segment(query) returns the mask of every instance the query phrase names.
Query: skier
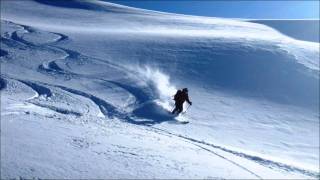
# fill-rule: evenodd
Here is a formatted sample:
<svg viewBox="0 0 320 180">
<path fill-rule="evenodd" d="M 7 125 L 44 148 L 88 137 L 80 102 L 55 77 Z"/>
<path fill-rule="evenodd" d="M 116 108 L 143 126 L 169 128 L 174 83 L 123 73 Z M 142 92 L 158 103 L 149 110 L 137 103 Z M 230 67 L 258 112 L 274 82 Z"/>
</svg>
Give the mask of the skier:
<svg viewBox="0 0 320 180">
<path fill-rule="evenodd" d="M 180 114 L 183 110 L 183 104 L 186 100 L 191 106 L 192 104 L 192 103 L 189 99 L 188 93 L 188 89 L 186 88 L 181 89 L 183 90 L 178 90 L 176 94 L 174 95 L 175 107 L 173 111 L 172 110 L 172 114 L 175 114 L 177 111 L 177 114 Z"/>
</svg>

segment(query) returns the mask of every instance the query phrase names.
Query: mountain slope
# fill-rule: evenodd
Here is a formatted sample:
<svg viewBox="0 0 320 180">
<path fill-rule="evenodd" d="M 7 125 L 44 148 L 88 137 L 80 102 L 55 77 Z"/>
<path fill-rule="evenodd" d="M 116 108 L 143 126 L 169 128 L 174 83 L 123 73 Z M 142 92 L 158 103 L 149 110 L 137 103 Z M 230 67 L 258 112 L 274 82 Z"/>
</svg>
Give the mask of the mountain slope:
<svg viewBox="0 0 320 180">
<path fill-rule="evenodd" d="M 98 1 L 72 1 L 68 3 L 38 0 L 34 1 L 1 1 L 1 178 L 23 177 L 28 178 L 233 178 L 319 178 L 319 43 L 301 41 L 290 38 L 269 27 L 254 23 L 225 19 L 188 16 L 149 11 Z M 184 116 L 174 118 L 167 113 L 174 106 L 171 97 L 180 87 L 188 87 L 193 105 Z M 189 124 L 182 124 L 177 120 L 189 120 Z"/>
</svg>

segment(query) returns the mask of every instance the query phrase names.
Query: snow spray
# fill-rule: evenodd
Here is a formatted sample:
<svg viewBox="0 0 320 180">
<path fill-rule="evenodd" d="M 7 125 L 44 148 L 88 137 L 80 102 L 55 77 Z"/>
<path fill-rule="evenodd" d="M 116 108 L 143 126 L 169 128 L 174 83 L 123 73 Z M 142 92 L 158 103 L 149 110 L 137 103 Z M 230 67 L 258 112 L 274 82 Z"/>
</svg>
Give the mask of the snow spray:
<svg viewBox="0 0 320 180">
<path fill-rule="evenodd" d="M 158 69 L 153 68 L 146 66 L 141 68 L 138 68 L 138 71 L 147 82 L 147 83 L 151 85 L 154 90 L 156 94 L 157 98 L 156 102 L 166 109 L 170 110 L 171 107 L 172 109 L 173 103 L 172 98 L 174 94 L 175 94 L 177 90 L 176 89 L 170 82 L 170 77 L 162 72 Z"/>
</svg>

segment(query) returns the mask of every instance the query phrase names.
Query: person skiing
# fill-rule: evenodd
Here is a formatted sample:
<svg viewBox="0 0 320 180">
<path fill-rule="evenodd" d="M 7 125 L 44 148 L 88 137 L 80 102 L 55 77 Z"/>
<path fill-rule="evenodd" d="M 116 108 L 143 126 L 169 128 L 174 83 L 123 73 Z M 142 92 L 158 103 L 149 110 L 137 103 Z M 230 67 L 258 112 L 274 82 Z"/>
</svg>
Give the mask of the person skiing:
<svg viewBox="0 0 320 180">
<path fill-rule="evenodd" d="M 183 104 L 186 100 L 191 106 L 192 104 L 192 103 L 189 99 L 188 93 L 188 89 L 186 88 L 181 89 L 183 90 L 178 90 L 174 96 L 175 106 L 174 111 L 173 109 L 172 114 L 175 114 L 177 111 L 177 114 L 180 114 L 183 110 Z"/>
</svg>

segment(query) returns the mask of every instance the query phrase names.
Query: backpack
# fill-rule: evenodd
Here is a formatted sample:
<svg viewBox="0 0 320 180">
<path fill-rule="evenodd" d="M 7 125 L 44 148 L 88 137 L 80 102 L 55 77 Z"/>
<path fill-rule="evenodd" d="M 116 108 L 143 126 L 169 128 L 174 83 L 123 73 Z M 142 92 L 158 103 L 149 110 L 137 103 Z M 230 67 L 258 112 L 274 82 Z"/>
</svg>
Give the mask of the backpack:
<svg viewBox="0 0 320 180">
<path fill-rule="evenodd" d="M 181 97 L 182 91 L 180 90 L 178 90 L 174 96 L 174 100 L 176 101 Z"/>
</svg>

